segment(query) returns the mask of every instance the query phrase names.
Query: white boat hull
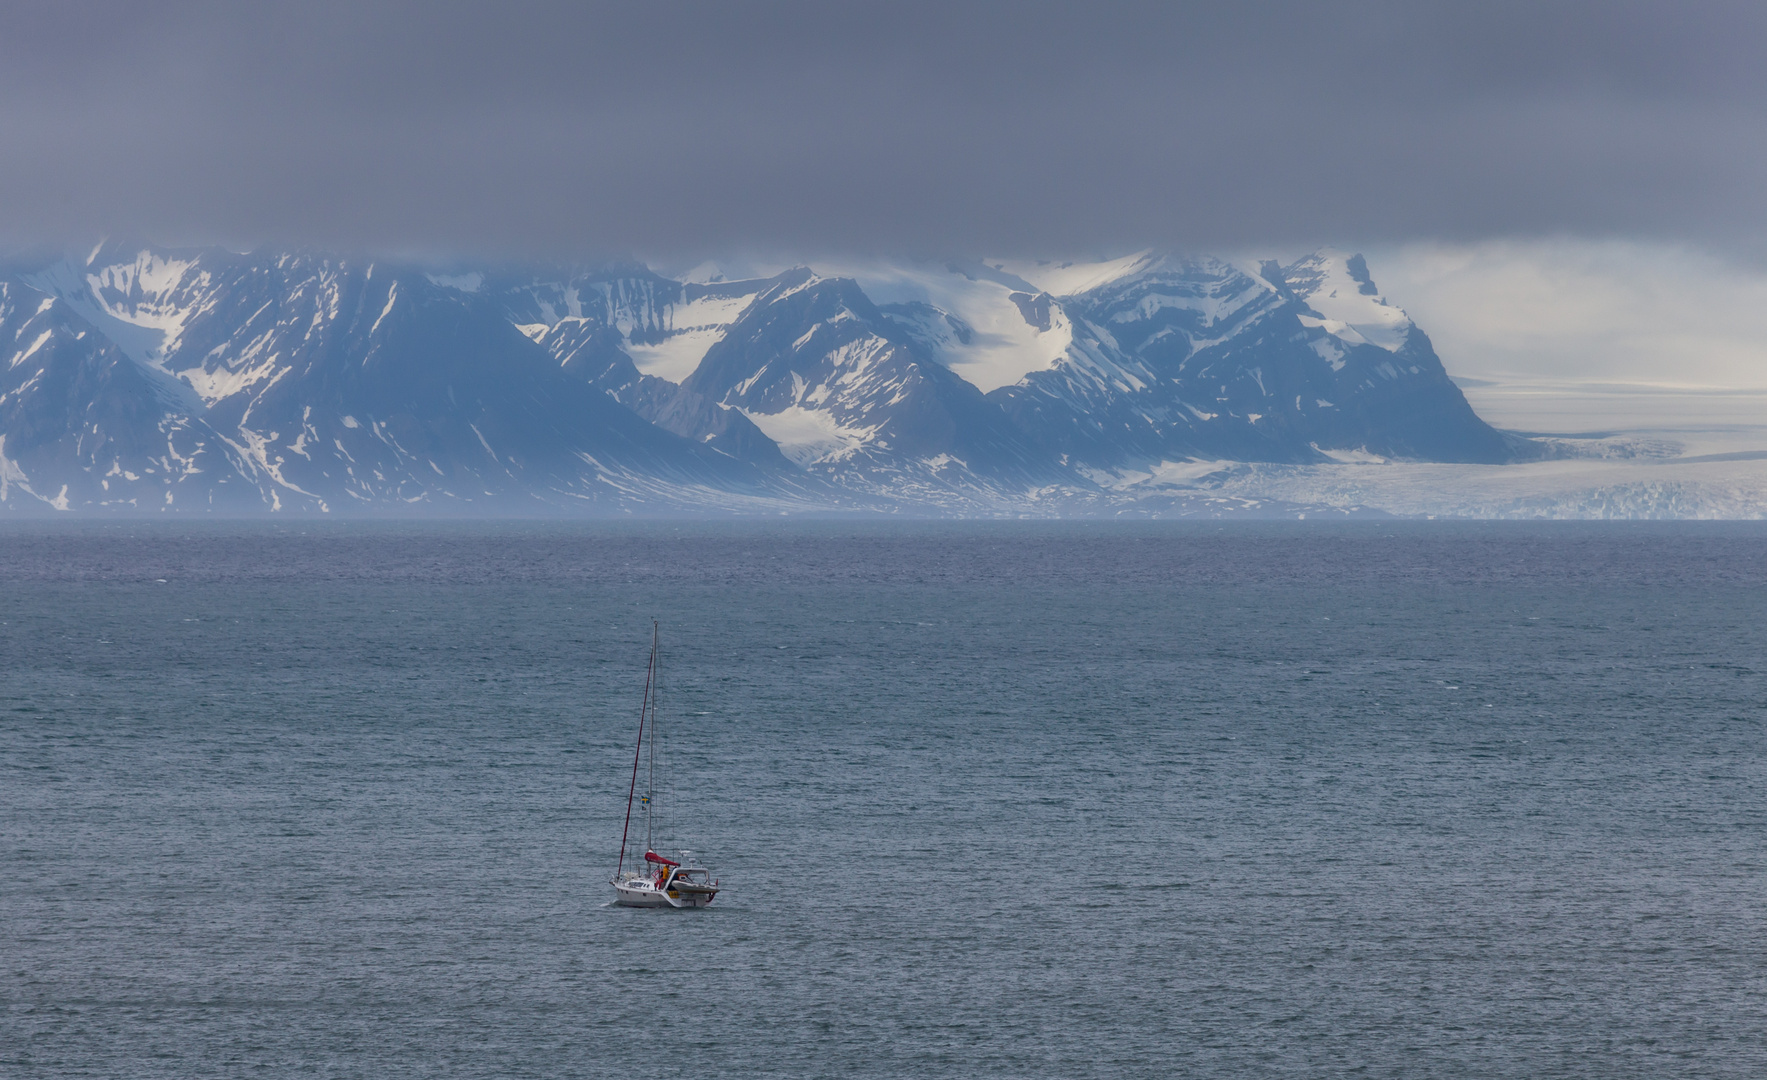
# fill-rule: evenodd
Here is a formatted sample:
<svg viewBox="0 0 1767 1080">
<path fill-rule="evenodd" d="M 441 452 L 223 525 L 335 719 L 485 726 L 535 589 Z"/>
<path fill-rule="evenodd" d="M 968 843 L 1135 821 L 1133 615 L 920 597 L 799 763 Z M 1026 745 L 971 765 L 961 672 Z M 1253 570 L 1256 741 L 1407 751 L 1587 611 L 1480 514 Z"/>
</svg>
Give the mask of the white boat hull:
<svg viewBox="0 0 1767 1080">
<path fill-rule="evenodd" d="M 613 882 L 616 893 L 615 904 L 619 906 L 651 908 L 673 907 L 678 908 L 698 908 L 708 906 L 716 896 L 718 890 L 693 887 L 660 889 L 647 879 Z"/>
</svg>

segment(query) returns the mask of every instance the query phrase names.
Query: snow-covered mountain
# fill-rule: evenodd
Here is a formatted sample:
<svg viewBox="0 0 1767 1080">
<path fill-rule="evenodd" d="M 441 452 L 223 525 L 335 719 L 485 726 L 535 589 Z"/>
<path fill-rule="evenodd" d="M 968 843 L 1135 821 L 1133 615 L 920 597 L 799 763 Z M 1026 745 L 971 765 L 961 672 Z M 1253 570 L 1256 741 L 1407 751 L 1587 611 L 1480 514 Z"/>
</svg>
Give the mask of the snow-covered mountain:
<svg viewBox="0 0 1767 1080">
<path fill-rule="evenodd" d="M 1377 292 L 1360 257 L 1321 251 L 1284 268 L 1270 262 L 1254 271 L 1223 260 L 1150 254 L 1095 267 L 1022 267 L 1013 276 L 1027 285 L 1006 298 L 1060 347 L 1050 362 L 989 395 L 1048 449 L 1081 466 L 1107 470 L 1196 457 L 1258 461 L 1317 462 L 1348 452 L 1426 460 L 1494 463 L 1533 455 L 1533 447 L 1496 432 L 1477 418 L 1449 378 L 1425 335 Z"/>
<path fill-rule="evenodd" d="M 680 385 L 724 331 L 772 281 L 764 280 L 709 284 L 670 282 L 638 264 L 603 267 L 516 271 L 487 278 L 478 272 L 465 279 L 434 278 L 491 298 L 518 329 L 545 348 L 564 370 L 609 394 L 646 419 L 671 432 L 772 472 L 789 466 L 778 447 L 739 411 L 726 408 Z"/>
<path fill-rule="evenodd" d="M 496 305 L 436 284 L 416 270 L 305 253 L 237 255 L 226 252 L 129 252 L 100 248 L 81 267 L 61 262 L 10 276 L 6 283 L 20 317 L 33 302 L 76 347 L 16 351 L 7 372 L 13 381 L 0 412 L 8 471 L 39 496 L 51 490 L 68 506 L 161 505 L 163 497 L 115 496 L 112 473 L 164 476 L 163 459 L 184 462 L 171 505 L 206 502 L 247 486 L 268 509 L 427 506 L 521 512 L 676 497 L 695 505 L 706 492 L 764 492 L 761 477 L 743 464 L 651 424 L 569 372 L 513 325 Z M 110 373 L 104 398 L 64 402 L 48 396 L 78 364 Z M 87 460 L 94 442 L 115 447 L 116 461 Z M 88 423 L 78 410 L 106 409 L 109 422 Z M 126 394 L 130 413 L 110 402 Z M 149 428 L 173 438 L 166 449 Z"/>
<path fill-rule="evenodd" d="M 970 512 L 1102 512 L 1120 504 L 1134 477 L 1189 459 L 1307 464 L 1359 457 L 1494 463 L 1542 456 L 1541 445 L 1494 431 L 1474 415 L 1419 328 L 1380 295 L 1361 257 L 1322 251 L 1284 267 L 1149 252 L 1102 264 L 831 262 L 736 280 L 673 281 L 642 265 L 423 267 L 300 252 L 179 251 L 107 243 L 83 257 L 0 267 L 0 347 L 12 350 L 0 386 L 0 502 L 6 508 L 425 509 L 440 512 L 547 513 L 648 508 L 766 510 L 839 506 Z"/>
<path fill-rule="evenodd" d="M 242 455 L 190 407 L 194 395 L 188 385 L 132 358 L 115 341 L 98 332 L 68 302 L 16 280 L 0 281 L 0 341 L 10 345 L 8 361 L 0 372 L 0 504 L 11 508 L 164 507 L 248 510 L 263 505 L 264 495 Z"/>
<path fill-rule="evenodd" d="M 846 487 L 880 489 L 898 497 L 939 488 L 1021 490 L 1060 480 L 1060 470 L 1038 456 L 1030 442 L 976 388 L 943 365 L 878 308 L 852 278 L 824 278 L 805 268 L 779 276 L 730 323 L 682 385 L 684 389 L 747 416 L 798 466 Z"/>
</svg>

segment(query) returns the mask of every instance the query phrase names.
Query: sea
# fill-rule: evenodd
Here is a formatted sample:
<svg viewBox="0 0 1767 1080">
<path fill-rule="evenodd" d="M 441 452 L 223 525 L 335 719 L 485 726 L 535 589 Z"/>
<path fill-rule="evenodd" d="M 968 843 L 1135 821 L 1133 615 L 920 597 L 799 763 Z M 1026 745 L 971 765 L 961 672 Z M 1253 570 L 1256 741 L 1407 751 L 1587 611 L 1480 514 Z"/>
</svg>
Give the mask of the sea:
<svg viewBox="0 0 1767 1080">
<path fill-rule="evenodd" d="M 1706 523 L 225 522 L 84 520 L 0 524 L 0 1074 L 9 1077 L 318 1077 L 1762 1077 L 1767 1058 L 1767 526 Z M 654 846 L 708 866 L 724 890 L 707 910 L 635 910 L 610 905 L 654 622 L 661 645 L 655 794 Z"/>
</svg>

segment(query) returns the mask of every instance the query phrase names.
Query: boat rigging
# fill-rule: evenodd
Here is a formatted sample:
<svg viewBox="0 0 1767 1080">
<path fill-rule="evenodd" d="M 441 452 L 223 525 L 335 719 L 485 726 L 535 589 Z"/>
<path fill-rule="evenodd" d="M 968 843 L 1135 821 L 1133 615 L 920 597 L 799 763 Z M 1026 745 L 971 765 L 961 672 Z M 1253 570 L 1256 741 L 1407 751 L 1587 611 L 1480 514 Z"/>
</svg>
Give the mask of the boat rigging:
<svg viewBox="0 0 1767 1080">
<path fill-rule="evenodd" d="M 612 880 L 616 906 L 695 908 L 708 906 L 719 892 L 719 884 L 706 868 L 686 864 L 692 852 L 680 851 L 681 860 L 670 859 L 654 851 L 659 818 L 657 778 L 657 726 L 658 672 L 660 628 L 653 620 L 653 638 L 641 708 L 618 864 Z M 635 858 L 634 870 L 625 870 L 635 803 L 644 815 L 644 836 L 642 862 Z M 641 763 L 647 763 L 645 792 L 640 796 L 637 787 Z"/>
</svg>

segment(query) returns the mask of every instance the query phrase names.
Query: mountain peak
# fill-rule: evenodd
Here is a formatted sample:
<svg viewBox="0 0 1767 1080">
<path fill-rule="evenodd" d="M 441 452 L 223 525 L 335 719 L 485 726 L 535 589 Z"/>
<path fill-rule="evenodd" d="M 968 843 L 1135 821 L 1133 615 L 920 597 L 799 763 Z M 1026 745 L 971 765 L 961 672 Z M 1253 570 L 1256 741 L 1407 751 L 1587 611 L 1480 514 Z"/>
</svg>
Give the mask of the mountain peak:
<svg viewBox="0 0 1767 1080">
<path fill-rule="evenodd" d="M 1373 281 L 1362 254 L 1348 254 L 1327 247 L 1277 271 L 1284 286 L 1317 315 L 1330 333 L 1395 352 L 1404 346 L 1413 325 L 1406 312 L 1386 300 Z"/>
</svg>

